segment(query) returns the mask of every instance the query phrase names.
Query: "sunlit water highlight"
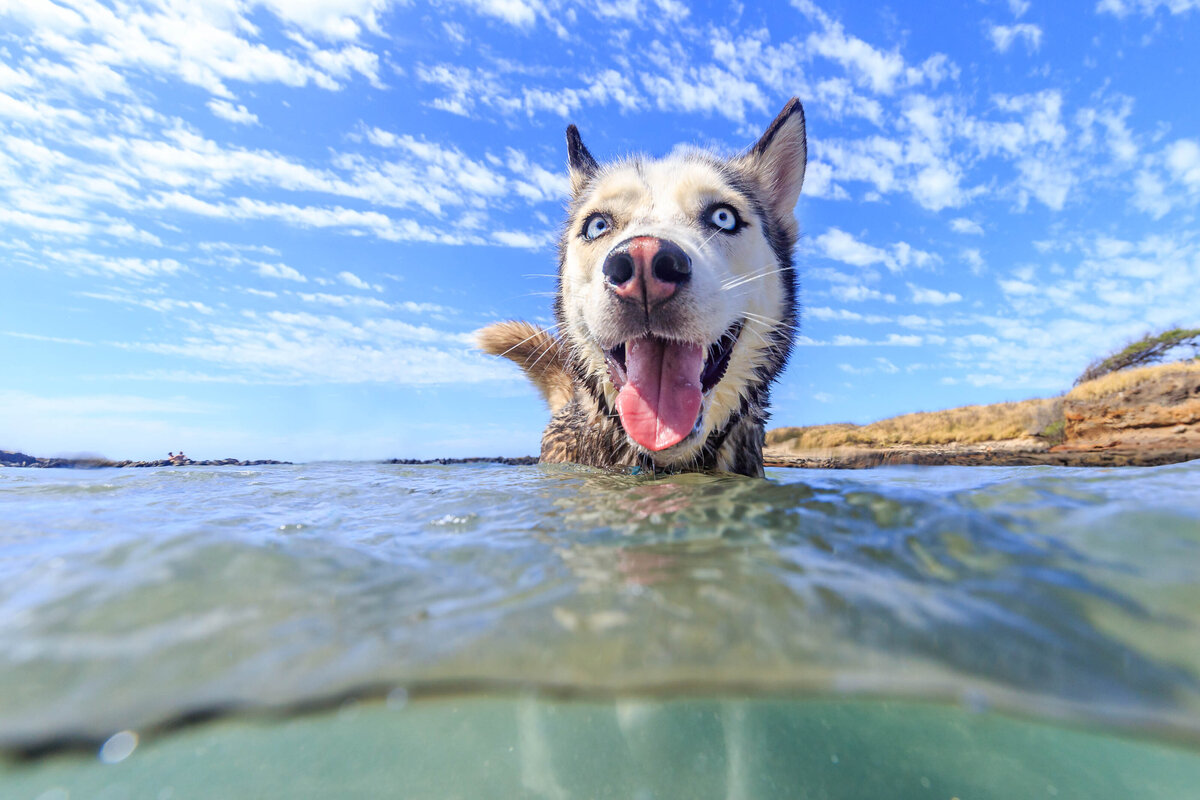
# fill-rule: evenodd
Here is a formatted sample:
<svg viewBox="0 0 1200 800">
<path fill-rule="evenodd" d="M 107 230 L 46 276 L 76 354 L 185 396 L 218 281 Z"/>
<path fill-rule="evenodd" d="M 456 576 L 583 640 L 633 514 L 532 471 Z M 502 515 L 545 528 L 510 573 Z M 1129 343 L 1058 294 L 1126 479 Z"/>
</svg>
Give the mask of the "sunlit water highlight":
<svg viewBox="0 0 1200 800">
<path fill-rule="evenodd" d="M 934 468 L 851 472 L 773 471 L 768 481 L 688 475 L 655 480 L 558 467 L 356 465 L 74 471 L 0 470 L 0 746 L 10 755 L 0 772 L 3 797 L 120 797 L 367 796 L 402 779 L 410 797 L 1192 797 L 1200 768 L 1200 463 L 1150 469 Z"/>
</svg>

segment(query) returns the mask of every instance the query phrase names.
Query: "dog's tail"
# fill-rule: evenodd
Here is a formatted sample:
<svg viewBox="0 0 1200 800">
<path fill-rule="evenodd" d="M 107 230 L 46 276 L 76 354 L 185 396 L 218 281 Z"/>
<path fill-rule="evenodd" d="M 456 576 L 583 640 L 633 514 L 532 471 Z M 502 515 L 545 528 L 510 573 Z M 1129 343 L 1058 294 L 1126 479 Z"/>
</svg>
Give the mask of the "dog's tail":
<svg viewBox="0 0 1200 800">
<path fill-rule="evenodd" d="M 567 366 L 567 351 L 562 341 L 544 329 L 523 321 L 508 321 L 490 325 L 476 332 L 476 338 L 480 348 L 489 354 L 506 357 L 520 366 L 542 394 L 553 413 L 568 403 L 573 395 L 573 382 Z"/>
</svg>

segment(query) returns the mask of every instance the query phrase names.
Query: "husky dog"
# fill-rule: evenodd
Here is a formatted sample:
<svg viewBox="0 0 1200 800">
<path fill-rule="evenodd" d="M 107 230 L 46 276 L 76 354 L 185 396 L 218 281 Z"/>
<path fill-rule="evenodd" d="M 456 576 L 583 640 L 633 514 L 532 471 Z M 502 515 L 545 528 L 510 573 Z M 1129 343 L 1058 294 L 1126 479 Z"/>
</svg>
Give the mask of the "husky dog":
<svg viewBox="0 0 1200 800">
<path fill-rule="evenodd" d="M 714 471 L 762 476 L 762 451 L 770 385 L 788 360 L 797 321 L 796 283 L 791 255 L 799 232 L 794 213 L 806 169 L 806 136 L 802 105 L 793 97 L 750 150 L 729 160 L 701 150 L 681 150 L 661 159 L 633 157 L 602 165 L 588 152 L 574 124 L 566 128 L 571 198 L 560 244 L 555 334 L 524 322 L 495 323 L 477 333 L 483 350 L 511 359 L 524 369 L 550 405 L 552 417 L 542 439 L 542 462 L 573 462 L 598 467 L 677 471 Z"/>
</svg>

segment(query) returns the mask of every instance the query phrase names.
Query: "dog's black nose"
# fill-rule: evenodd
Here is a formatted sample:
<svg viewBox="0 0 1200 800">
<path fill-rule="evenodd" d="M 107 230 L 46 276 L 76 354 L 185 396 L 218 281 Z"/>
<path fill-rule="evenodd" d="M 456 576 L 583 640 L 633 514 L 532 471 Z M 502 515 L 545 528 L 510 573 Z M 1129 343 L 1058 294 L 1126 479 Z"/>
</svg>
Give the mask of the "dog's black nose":
<svg viewBox="0 0 1200 800">
<path fill-rule="evenodd" d="M 691 262 L 687 254 L 675 243 L 655 237 L 643 236 L 632 238 L 615 246 L 606 259 L 602 269 L 606 280 L 616 294 L 623 299 L 652 306 L 664 301 L 673 295 L 676 289 L 691 278 Z"/>
<path fill-rule="evenodd" d="M 634 277 L 635 267 L 633 257 L 629 254 L 627 246 L 621 245 L 608 255 L 603 267 L 603 273 L 609 283 L 615 287 L 620 287 L 626 284 Z"/>
<path fill-rule="evenodd" d="M 681 284 L 689 280 L 691 273 L 691 264 L 689 256 L 676 244 L 667 240 L 660 240 L 658 251 L 653 257 L 651 263 L 653 276 L 664 283 Z"/>
</svg>

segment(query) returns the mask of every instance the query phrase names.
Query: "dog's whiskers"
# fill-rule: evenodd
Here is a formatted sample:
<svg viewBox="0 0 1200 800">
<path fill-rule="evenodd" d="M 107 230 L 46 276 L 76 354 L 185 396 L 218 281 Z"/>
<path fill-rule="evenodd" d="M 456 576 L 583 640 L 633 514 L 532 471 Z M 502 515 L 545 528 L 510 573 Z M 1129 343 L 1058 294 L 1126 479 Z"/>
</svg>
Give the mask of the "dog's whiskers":
<svg viewBox="0 0 1200 800">
<path fill-rule="evenodd" d="M 747 278 L 755 278 L 765 276 L 775 272 L 780 272 L 785 268 L 773 263 L 762 264 L 759 268 L 750 270 L 748 273 L 741 275 L 734 275 L 723 283 L 730 284 L 738 282 Z"/>
<path fill-rule="evenodd" d="M 763 325 L 767 330 L 780 329 L 790 330 L 793 332 L 798 333 L 800 329 L 798 325 L 794 323 L 787 323 L 781 320 L 775 319 L 750 312 L 743 312 L 744 316 L 751 321 Z"/>
<path fill-rule="evenodd" d="M 702 249 L 711 241 L 718 235 L 724 231 L 721 229 L 714 230 L 700 245 L 698 249 Z"/>
<path fill-rule="evenodd" d="M 722 284 L 721 291 L 728 291 L 750 282 L 763 279 L 771 275 L 783 273 L 786 269 L 777 267 L 773 269 L 768 269 L 748 275 L 736 277 Z"/>
<path fill-rule="evenodd" d="M 764 346 L 769 348 L 771 345 L 759 331 L 749 326 L 745 326 L 742 330 L 754 334 Z M 758 320 L 751 320 L 754 322 L 758 322 Z"/>
</svg>

